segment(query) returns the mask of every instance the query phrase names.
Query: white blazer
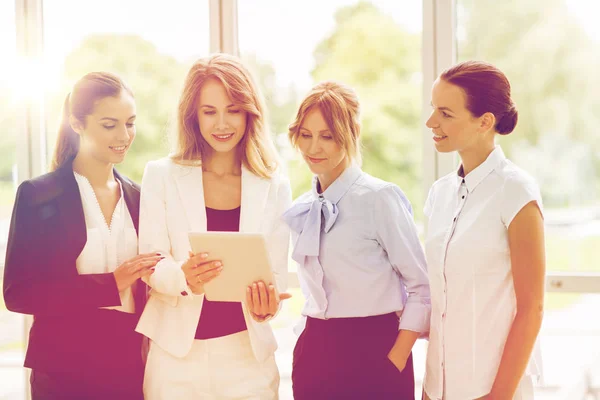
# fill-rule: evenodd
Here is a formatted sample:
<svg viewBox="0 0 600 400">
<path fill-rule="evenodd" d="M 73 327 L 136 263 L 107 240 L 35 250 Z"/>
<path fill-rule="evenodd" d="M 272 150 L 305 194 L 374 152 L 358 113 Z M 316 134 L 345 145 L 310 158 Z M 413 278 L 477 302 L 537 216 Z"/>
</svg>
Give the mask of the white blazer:
<svg viewBox="0 0 600 400">
<path fill-rule="evenodd" d="M 156 265 L 155 271 L 146 282 L 151 286 L 150 296 L 136 329 L 174 357 L 183 357 L 188 354 L 192 346 L 203 303 L 203 295 L 194 295 L 188 286 L 181 267 L 191 249 L 188 238 L 188 231 L 207 231 L 207 223 L 203 187 L 202 170 L 200 166 L 186 166 L 177 164 L 167 158 L 147 163 L 142 183 L 140 210 L 139 239 L 140 253 L 162 251 L 167 257 Z M 280 217 L 291 204 L 291 191 L 288 179 L 277 172 L 271 179 L 260 178 L 243 167 L 240 225 L 240 232 L 259 232 L 265 234 L 273 266 L 277 288 L 281 293 L 287 289 L 287 269 L 290 234 L 287 225 Z M 249 314 L 246 308 L 242 303 L 243 311 L 253 351 L 260 363 L 272 355 L 278 347 L 269 322 L 258 323 Z"/>
</svg>

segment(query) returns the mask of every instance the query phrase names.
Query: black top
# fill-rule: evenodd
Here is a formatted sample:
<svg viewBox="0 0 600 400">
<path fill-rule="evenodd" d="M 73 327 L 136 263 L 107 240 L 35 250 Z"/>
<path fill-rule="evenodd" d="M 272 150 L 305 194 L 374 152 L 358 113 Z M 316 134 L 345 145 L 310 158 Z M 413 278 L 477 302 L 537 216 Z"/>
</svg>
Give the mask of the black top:
<svg viewBox="0 0 600 400">
<path fill-rule="evenodd" d="M 72 160 L 55 171 L 22 183 L 17 192 L 11 222 L 6 252 L 3 293 L 6 306 L 10 311 L 34 316 L 24 366 L 44 371 L 69 370 L 84 363 L 84 358 L 89 357 L 97 342 L 106 337 L 107 331 L 117 328 L 102 325 L 105 314 L 112 315 L 114 311 L 99 308 L 122 305 L 120 299 L 114 275 L 110 273 L 79 275 L 75 262 L 88 239 L 80 192 L 72 170 Z M 115 172 L 115 178 L 119 180 L 123 189 L 124 198 L 136 229 L 138 228 L 140 192 L 139 186 Z M 130 319 L 127 330 L 133 331 L 136 322 L 143 309 L 146 298 L 146 285 L 139 280 L 132 288 L 135 300 L 136 315 L 124 316 L 120 319 Z M 101 354 L 95 354 L 95 358 L 101 358 Z"/>
<path fill-rule="evenodd" d="M 195 337 L 197 339 L 210 339 L 230 335 L 247 329 L 241 305 L 239 302 L 228 302 L 210 301 L 205 297 Z M 222 231 L 235 232 L 239 231 L 240 207 L 230 210 L 218 210 L 206 207 L 207 221 L 207 231 Z"/>
</svg>

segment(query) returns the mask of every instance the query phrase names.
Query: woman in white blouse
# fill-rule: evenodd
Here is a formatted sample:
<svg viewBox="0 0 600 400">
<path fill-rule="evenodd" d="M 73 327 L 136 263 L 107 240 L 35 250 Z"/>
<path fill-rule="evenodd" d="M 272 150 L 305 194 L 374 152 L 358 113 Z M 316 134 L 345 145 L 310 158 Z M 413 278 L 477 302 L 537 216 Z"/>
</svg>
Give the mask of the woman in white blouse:
<svg viewBox="0 0 600 400">
<path fill-rule="evenodd" d="M 137 255 L 137 234 L 140 187 L 114 171 L 114 165 L 123 161 L 135 137 L 135 104 L 132 92 L 118 77 L 108 73 L 88 73 L 76 83 L 65 101 L 62 120 L 50 173 L 25 182 L 18 188 L 9 235 L 4 275 L 4 300 L 9 310 L 34 316 L 25 363 L 31 370 L 32 399 L 142 399 L 143 360 L 142 337 L 134 329 L 146 299 L 146 285 L 138 279 L 150 275 L 160 258 L 156 253 Z"/>
<path fill-rule="evenodd" d="M 519 116 L 510 95 L 510 85 L 504 74 L 492 65 L 482 62 L 465 62 L 446 70 L 434 83 L 432 91 L 432 113 L 426 124 L 432 131 L 436 149 L 441 152 L 458 152 L 462 163 L 457 170 L 434 183 L 425 206 L 425 213 L 429 218 L 426 248 L 432 299 L 431 327 L 424 384 L 424 398 L 429 399 L 460 400 L 481 399 L 524 400 L 533 398 L 532 377 L 540 374 L 540 360 L 533 354 L 537 336 L 541 326 L 543 311 L 545 265 L 542 203 L 538 186 L 530 176 L 505 158 L 501 148 L 495 144 L 496 136 L 512 133 Z"/>
<path fill-rule="evenodd" d="M 277 157 L 266 126 L 264 107 L 257 88 L 248 71 L 238 58 L 221 54 L 196 61 L 187 75 L 179 104 L 176 152 L 169 157 L 151 162 L 147 165 L 142 184 L 140 220 L 140 250 L 157 248 L 168 256 L 157 264 L 155 273 L 147 280 L 151 288 L 150 297 L 137 329 L 151 340 L 144 385 L 147 400 L 194 399 L 274 399 L 278 397 L 279 375 L 273 354 L 277 345 L 268 321 L 279 308 L 279 300 L 290 295 L 276 293 L 286 289 L 289 230 L 280 217 L 291 202 L 290 184 L 277 167 Z M 226 231 L 259 232 L 265 235 L 276 282 L 259 282 L 249 289 L 247 303 L 211 301 L 204 296 L 204 285 L 228 267 L 208 253 L 191 254 L 188 236 L 189 231 Z"/>
</svg>

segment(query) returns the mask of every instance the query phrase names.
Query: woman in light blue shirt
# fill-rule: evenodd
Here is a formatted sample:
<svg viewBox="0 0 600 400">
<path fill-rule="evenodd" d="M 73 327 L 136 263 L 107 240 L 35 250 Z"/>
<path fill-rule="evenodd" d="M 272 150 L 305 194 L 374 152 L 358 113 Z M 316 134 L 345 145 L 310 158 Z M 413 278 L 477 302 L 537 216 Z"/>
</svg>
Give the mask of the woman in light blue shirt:
<svg viewBox="0 0 600 400">
<path fill-rule="evenodd" d="M 414 399 L 414 379 L 411 350 L 417 338 L 428 332 L 430 317 L 430 295 L 424 254 L 418 238 L 409 201 L 397 186 L 368 175 L 361 170 L 359 108 L 357 96 L 351 88 L 335 82 L 323 82 L 314 87 L 302 103 L 289 131 L 290 140 L 298 148 L 311 171 L 315 174 L 312 190 L 299 197 L 283 216 L 291 228 L 294 241 L 293 259 L 298 262 L 301 287 L 307 300 L 302 313 L 306 318 L 306 323 L 295 347 L 292 376 L 295 400 L 341 398 Z"/>
</svg>

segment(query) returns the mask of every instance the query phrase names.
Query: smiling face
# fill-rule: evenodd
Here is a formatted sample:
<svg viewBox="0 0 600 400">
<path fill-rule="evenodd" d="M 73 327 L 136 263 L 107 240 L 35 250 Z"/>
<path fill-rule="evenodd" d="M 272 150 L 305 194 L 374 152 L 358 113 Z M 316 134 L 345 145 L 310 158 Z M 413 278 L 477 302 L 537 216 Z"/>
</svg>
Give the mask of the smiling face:
<svg viewBox="0 0 600 400">
<path fill-rule="evenodd" d="M 478 118 L 473 116 L 466 106 L 466 97 L 464 91 L 459 87 L 449 83 L 442 79 L 437 79 L 434 84 L 432 90 L 432 103 L 433 110 L 425 125 L 432 130 L 436 149 L 441 152 L 463 151 L 476 145 L 481 138 L 482 128 L 489 129 L 488 123 L 484 119 L 490 116 L 486 114 Z"/>
<path fill-rule="evenodd" d="M 324 118 L 321 111 L 318 107 L 314 107 L 307 113 L 300 126 L 298 133 L 297 145 L 304 159 L 312 172 L 320 177 L 326 177 L 326 180 L 330 182 L 336 179 L 344 170 L 348 166 L 349 162 L 346 151 L 335 141 L 331 131 Z"/>
<path fill-rule="evenodd" d="M 226 153 L 233 151 L 244 136 L 246 129 L 247 113 L 234 103 L 227 93 L 223 84 L 218 79 L 210 78 L 202 85 L 198 105 L 197 115 L 201 134 L 204 139 L 215 152 Z"/>
<path fill-rule="evenodd" d="M 122 91 L 119 96 L 102 98 L 95 103 L 93 112 L 85 117 L 85 121 L 79 121 L 72 115 L 70 121 L 73 130 L 80 135 L 80 146 L 79 151 L 103 163 L 119 164 L 123 161 L 136 135 L 135 123 L 136 113 L 135 101 L 129 93 Z"/>
</svg>

